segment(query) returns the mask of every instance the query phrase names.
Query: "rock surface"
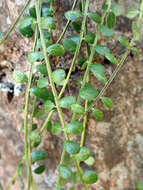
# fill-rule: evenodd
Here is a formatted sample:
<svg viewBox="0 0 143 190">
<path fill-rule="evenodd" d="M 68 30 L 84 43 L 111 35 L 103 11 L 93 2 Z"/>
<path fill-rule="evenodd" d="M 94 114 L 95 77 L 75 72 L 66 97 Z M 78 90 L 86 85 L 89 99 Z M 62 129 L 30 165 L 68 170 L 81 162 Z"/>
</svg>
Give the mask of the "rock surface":
<svg viewBox="0 0 143 190">
<path fill-rule="evenodd" d="M 94 168 L 99 175 L 99 179 L 96 185 L 91 186 L 91 189 L 96 190 L 102 189 L 111 190 L 136 190 L 135 186 L 138 182 L 143 181 L 143 98 L 143 48 L 140 42 L 140 56 L 136 57 L 131 55 L 126 63 L 119 73 L 109 89 L 107 90 L 106 95 L 112 98 L 115 104 L 114 108 L 110 111 L 106 109 L 99 103 L 100 108 L 102 108 L 104 115 L 104 121 L 96 122 L 91 116 L 88 121 L 88 128 L 86 138 L 86 146 L 90 148 L 92 155 L 95 159 L 95 163 Z M 14 96 L 11 100 L 9 93 L 0 91 L 0 152 L 1 156 L 0 165 L 0 182 L 6 189 L 6 185 L 14 173 L 17 165 L 21 158 L 24 148 L 23 139 L 23 135 L 20 130 L 23 120 L 22 106 L 24 105 L 24 90 L 18 97 Z M 26 58 L 27 52 L 31 50 L 32 44 L 32 40 L 25 39 L 16 31 L 9 38 L 7 42 L 0 48 L 0 83 L 4 83 L 11 89 L 13 89 L 15 84 L 12 78 L 12 70 L 16 68 L 27 72 L 29 68 Z M 34 175 L 37 184 L 38 190 L 51 190 L 55 184 L 57 174 L 56 171 L 56 166 L 59 162 L 63 138 L 60 136 L 54 136 L 50 134 L 44 134 L 44 141 L 41 146 L 47 151 L 46 172 L 40 176 Z M 25 1 L 23 0 L 0 0 L 0 30 L 6 32 L 11 24 L 17 16 Z M 62 19 L 63 13 L 66 10 L 70 9 L 72 0 L 55 0 L 55 22 L 56 20 L 58 30 L 55 36 L 59 35 L 65 23 Z M 127 37 L 131 35 L 131 29 L 128 20 L 124 21 L 124 17 L 119 18 L 120 27 L 117 27 L 116 32 L 119 33 L 126 32 Z M 130 7 L 137 7 L 139 4 L 139 0 L 134 1 L 126 0 L 120 0 L 119 3 L 126 9 Z M 98 2 L 93 0 L 90 7 L 92 11 L 98 9 L 101 5 L 103 1 Z M 11 189 L 14 190 L 20 190 L 19 184 L 15 183 Z M 74 87 L 70 87 L 71 93 L 74 93 Z M 80 186 L 76 189 L 82 190 Z M 66 114 L 65 116 L 66 120 L 68 117 Z M 52 118 L 57 117 L 55 114 Z"/>
</svg>

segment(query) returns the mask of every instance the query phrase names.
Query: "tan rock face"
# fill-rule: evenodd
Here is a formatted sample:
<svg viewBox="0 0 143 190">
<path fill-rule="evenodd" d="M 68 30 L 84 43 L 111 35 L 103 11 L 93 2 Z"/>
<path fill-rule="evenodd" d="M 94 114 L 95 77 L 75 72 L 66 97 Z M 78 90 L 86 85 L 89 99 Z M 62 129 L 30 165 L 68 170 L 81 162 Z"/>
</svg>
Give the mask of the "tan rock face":
<svg viewBox="0 0 143 190">
<path fill-rule="evenodd" d="M 92 116 L 89 117 L 86 138 L 86 146 L 90 148 L 92 155 L 95 159 L 95 163 L 94 168 L 99 175 L 98 183 L 89 188 L 95 190 L 103 189 L 110 190 L 136 190 L 135 186 L 137 182 L 143 181 L 143 98 L 143 71 L 142 67 L 143 59 L 143 52 L 141 43 L 137 44 L 140 49 L 140 56 L 136 58 L 133 56 L 129 56 L 126 64 L 121 70 L 106 93 L 106 95 L 112 98 L 115 105 L 112 110 L 106 110 L 100 102 L 97 106 L 103 109 L 104 115 L 104 121 L 98 122 L 93 119 Z M 20 131 L 21 125 L 23 121 L 23 114 L 21 110 L 24 103 L 24 97 L 25 87 L 23 87 L 23 91 L 18 97 L 14 96 L 10 102 L 8 96 L 8 92 L 0 92 L 0 152 L 1 156 L 0 165 L 0 181 L 3 185 L 5 189 L 10 178 L 14 173 L 16 167 L 22 156 L 24 148 L 23 139 L 23 135 Z M 13 33 L 8 40 L 0 49 L 0 83 L 8 84 L 8 88 L 13 88 L 15 84 L 12 78 L 12 70 L 16 68 L 27 72 L 29 68 L 29 65 L 26 60 L 26 53 L 31 50 L 32 44 L 32 40 L 25 39 L 17 32 L 13 32 Z M 45 149 L 47 154 L 46 165 L 46 172 L 40 176 L 34 176 L 39 190 L 53 189 L 57 177 L 56 168 L 59 162 L 64 136 L 54 136 L 45 132 L 41 147 Z M 4 33 L 17 16 L 25 1 L 9 0 L 0 0 L 0 28 Z M 55 0 L 55 20 L 57 24 L 57 30 L 54 34 L 55 38 L 59 35 L 65 23 L 62 18 L 64 11 L 70 9 L 72 1 L 68 0 Z M 126 32 L 127 36 L 131 36 L 130 27 L 128 20 L 124 21 L 124 17 L 119 18 L 120 27 L 117 27 L 116 31 L 122 33 Z M 140 1 L 127 1 L 119 1 L 125 9 L 128 7 L 136 7 Z M 92 0 L 90 7 L 91 11 L 98 10 L 101 5 L 102 1 L 98 1 Z M 72 85 L 69 85 L 69 90 L 71 94 L 75 93 L 76 87 Z M 116 48 L 117 44 L 115 44 L 114 52 L 119 54 L 124 50 Z M 17 183 L 12 186 L 12 190 L 21 190 Z M 68 121 L 69 113 L 65 114 L 66 121 Z M 56 112 L 52 119 L 58 118 Z M 67 56 L 67 62 L 70 62 L 71 58 Z M 77 186 L 77 190 L 82 190 L 81 186 Z M 71 34 L 71 27 L 67 33 Z M 92 26 L 92 30 L 94 30 L 94 26 Z M 83 168 L 87 168 L 83 164 Z M 124 26 L 129 26 L 128 28 Z"/>
</svg>

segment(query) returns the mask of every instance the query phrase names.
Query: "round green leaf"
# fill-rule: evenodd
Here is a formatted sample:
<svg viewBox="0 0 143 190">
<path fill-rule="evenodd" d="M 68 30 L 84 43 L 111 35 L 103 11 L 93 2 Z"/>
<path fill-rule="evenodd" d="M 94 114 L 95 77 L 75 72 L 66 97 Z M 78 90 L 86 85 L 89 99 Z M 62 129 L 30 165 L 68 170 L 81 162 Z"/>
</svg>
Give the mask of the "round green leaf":
<svg viewBox="0 0 143 190">
<path fill-rule="evenodd" d="M 114 13 L 116 16 L 120 16 L 121 15 L 123 11 L 122 7 L 115 3 L 112 3 L 111 8 L 111 9 Z"/>
<path fill-rule="evenodd" d="M 97 45 L 96 44 L 95 49 L 98 54 L 100 54 L 104 56 L 108 53 L 110 53 L 110 51 L 108 47 L 101 45 Z"/>
<path fill-rule="evenodd" d="M 65 49 L 70 52 L 75 52 L 77 45 L 73 40 L 67 38 L 63 40 L 63 44 Z"/>
<path fill-rule="evenodd" d="M 121 36 L 118 38 L 118 40 L 123 46 L 127 47 L 131 46 L 130 45 L 128 41 L 125 37 Z"/>
<path fill-rule="evenodd" d="M 35 7 L 33 7 L 29 9 L 29 12 L 30 16 L 36 19 L 37 18 L 36 11 Z"/>
<path fill-rule="evenodd" d="M 89 67 L 90 71 L 94 73 L 97 73 L 104 74 L 106 71 L 105 67 L 103 65 L 95 63 L 96 64 L 91 64 Z"/>
<path fill-rule="evenodd" d="M 38 71 L 42 74 L 47 76 L 48 75 L 47 68 L 45 64 L 41 64 L 36 67 L 37 71 Z"/>
<path fill-rule="evenodd" d="M 55 122 L 53 126 L 52 127 L 52 133 L 55 134 L 59 134 L 62 130 L 62 129 L 58 122 Z"/>
<path fill-rule="evenodd" d="M 39 80 L 37 82 L 38 89 L 39 88 L 43 88 L 47 86 L 48 86 L 49 82 L 47 81 L 49 80 L 43 77 L 39 78 Z"/>
<path fill-rule="evenodd" d="M 137 190 L 143 190 L 143 181 L 142 183 L 138 183 L 136 186 Z"/>
<path fill-rule="evenodd" d="M 22 172 L 24 164 L 21 162 L 17 165 L 17 174 L 20 178 L 22 176 Z"/>
<path fill-rule="evenodd" d="M 65 179 L 70 179 L 72 176 L 72 172 L 70 168 L 68 166 L 60 165 L 58 169 L 60 176 Z"/>
<path fill-rule="evenodd" d="M 84 58 L 80 58 L 78 61 L 78 66 L 82 67 L 87 60 L 87 59 L 83 57 Z"/>
<path fill-rule="evenodd" d="M 103 118 L 103 112 L 101 110 L 97 109 L 93 109 L 92 112 L 92 113 L 96 120 L 102 120 Z"/>
<path fill-rule="evenodd" d="M 139 56 L 139 49 L 135 47 L 134 46 L 132 50 L 136 53 L 136 56 Z"/>
<path fill-rule="evenodd" d="M 139 10 L 135 9 L 136 8 L 133 8 L 129 9 L 126 13 L 127 18 L 132 19 L 136 17 L 139 13 Z"/>
<path fill-rule="evenodd" d="M 44 111 L 47 112 L 51 111 L 55 106 L 53 102 L 49 100 L 48 100 L 44 102 Z"/>
<path fill-rule="evenodd" d="M 95 35 L 94 33 L 88 33 L 85 37 L 85 41 L 88 43 L 93 44 L 94 43 Z"/>
<path fill-rule="evenodd" d="M 71 110 L 75 113 L 81 114 L 84 113 L 84 107 L 78 104 L 74 104 L 71 106 Z"/>
<path fill-rule="evenodd" d="M 48 121 L 46 125 L 47 132 L 48 130 L 49 132 L 52 128 L 52 124 L 51 121 Z"/>
<path fill-rule="evenodd" d="M 65 14 L 65 16 L 68 20 L 73 21 L 80 19 L 82 16 L 81 12 L 78 10 L 69 10 L 71 11 L 67 11 Z"/>
<path fill-rule="evenodd" d="M 83 162 L 89 166 L 92 166 L 95 162 L 94 158 L 91 156 L 86 160 Z"/>
<path fill-rule="evenodd" d="M 30 63 L 38 62 L 43 60 L 44 57 L 41 52 L 29 52 L 27 58 Z"/>
<path fill-rule="evenodd" d="M 96 174 L 97 173 L 91 170 L 88 170 L 84 172 L 83 175 L 83 179 L 86 184 L 91 184 L 96 183 L 98 179 L 98 175 Z"/>
<path fill-rule="evenodd" d="M 135 38 L 136 42 L 137 41 L 141 38 L 141 29 L 138 22 L 133 21 L 132 24 L 132 28 Z"/>
<path fill-rule="evenodd" d="M 59 69 L 55 70 L 52 74 L 53 81 L 57 84 L 61 82 L 65 79 L 66 75 L 64 70 L 62 69 Z"/>
<path fill-rule="evenodd" d="M 26 75 L 22 72 L 18 70 L 14 70 L 13 75 L 13 79 L 18 83 L 24 83 L 28 81 L 28 79 Z"/>
<path fill-rule="evenodd" d="M 91 13 L 88 13 L 88 15 L 94 22 L 99 23 L 101 22 L 101 16 L 97 13 L 93 12 L 89 12 Z"/>
<path fill-rule="evenodd" d="M 80 134 L 82 132 L 83 128 L 83 124 L 81 122 L 77 121 L 74 121 L 70 123 L 66 126 L 66 132 L 70 134 Z"/>
<path fill-rule="evenodd" d="M 44 151 L 40 150 L 35 150 L 37 151 L 33 151 L 31 154 L 32 161 L 36 162 L 37 161 L 42 161 L 46 159 L 46 155 Z"/>
<path fill-rule="evenodd" d="M 107 27 L 102 25 L 101 27 L 101 31 L 104 36 L 110 37 L 114 35 L 114 31 L 111 29 Z"/>
<path fill-rule="evenodd" d="M 65 140 L 64 147 L 67 153 L 68 152 L 70 154 L 77 154 L 79 152 L 80 148 L 80 147 L 76 142 L 67 140 L 66 142 Z"/>
<path fill-rule="evenodd" d="M 20 33 L 24 36 L 29 38 L 32 37 L 34 32 L 32 26 L 33 28 L 34 20 L 32 17 L 29 16 L 24 18 L 19 22 L 19 26 L 18 26 Z"/>
<path fill-rule="evenodd" d="M 106 21 L 108 28 L 110 28 L 111 29 L 112 27 L 113 29 L 116 23 L 116 17 L 114 13 L 115 12 L 109 12 L 108 16 L 107 17 Z"/>
<path fill-rule="evenodd" d="M 47 90 L 48 89 L 44 88 L 33 87 L 33 89 L 32 87 L 30 91 L 35 95 L 35 96 L 44 100 L 49 100 L 54 101 L 54 98 L 52 92 Z"/>
<path fill-rule="evenodd" d="M 81 22 L 72 22 L 72 26 L 74 30 L 78 33 L 80 33 L 82 24 Z"/>
<path fill-rule="evenodd" d="M 72 36 L 69 36 L 68 39 L 70 39 L 76 43 L 77 45 L 79 42 L 79 36 L 74 36 L 76 35 Z"/>
<path fill-rule="evenodd" d="M 53 17 L 53 9 L 51 9 L 47 3 L 42 3 L 41 13 L 42 17 L 46 17 L 49 16 L 49 17 Z"/>
<path fill-rule="evenodd" d="M 81 147 L 79 152 L 80 153 L 76 154 L 76 159 L 79 161 L 84 161 L 88 159 L 90 155 L 90 153 L 89 149 L 85 147 Z"/>
<path fill-rule="evenodd" d="M 65 179 L 60 176 L 59 185 L 59 186 L 63 186 L 69 182 L 69 180 L 67 179 Z"/>
<path fill-rule="evenodd" d="M 52 17 L 41 17 L 41 21 L 40 24 L 42 29 L 50 29 L 55 30 L 56 28 L 55 22 L 54 21 Z"/>
<path fill-rule="evenodd" d="M 30 136 L 32 147 L 37 147 L 41 142 L 41 136 L 39 132 L 33 131 L 30 133 Z"/>
<path fill-rule="evenodd" d="M 34 168 L 34 173 L 39 174 L 43 173 L 45 169 L 45 165 L 42 165 L 38 166 L 35 170 Z"/>
<path fill-rule="evenodd" d="M 89 67 L 90 70 L 98 80 L 104 83 L 108 82 L 107 81 L 107 80 L 104 74 L 105 72 L 106 71 L 104 66 L 100 64 L 91 64 Z"/>
<path fill-rule="evenodd" d="M 47 48 L 47 50 L 50 55 L 57 56 L 63 56 L 65 52 L 64 47 L 60 44 L 54 44 L 52 45 Z"/>
<path fill-rule="evenodd" d="M 110 53 L 108 53 L 104 56 L 112 63 L 118 65 L 118 60 Z"/>
<path fill-rule="evenodd" d="M 55 188 L 57 189 L 53 189 L 56 190 L 66 190 L 62 188 Z"/>
<path fill-rule="evenodd" d="M 59 106 L 63 108 L 70 108 L 72 104 L 74 104 L 76 101 L 75 97 L 71 96 L 67 96 L 59 100 Z"/>
<path fill-rule="evenodd" d="M 102 100 L 103 104 L 108 108 L 111 109 L 113 106 L 112 100 L 111 99 L 107 97 L 103 97 Z"/>
<path fill-rule="evenodd" d="M 37 128 L 37 124 L 33 123 L 32 127 L 32 131 L 36 130 Z"/>
<path fill-rule="evenodd" d="M 92 100 L 98 95 L 98 93 L 97 89 L 95 89 L 90 85 L 92 84 L 86 83 L 84 87 L 80 89 L 80 96 L 82 99 L 91 101 Z"/>
</svg>

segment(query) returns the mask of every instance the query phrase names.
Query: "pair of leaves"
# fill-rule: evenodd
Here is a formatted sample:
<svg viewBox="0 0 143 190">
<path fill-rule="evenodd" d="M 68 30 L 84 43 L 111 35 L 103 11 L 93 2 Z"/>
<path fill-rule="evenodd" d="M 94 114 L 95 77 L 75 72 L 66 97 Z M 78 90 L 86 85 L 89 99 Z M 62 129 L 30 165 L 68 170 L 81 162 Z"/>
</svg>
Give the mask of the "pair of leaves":
<svg viewBox="0 0 143 190">
<path fill-rule="evenodd" d="M 95 49 L 97 53 L 102 55 L 106 57 L 111 63 L 118 65 L 118 61 L 110 52 L 109 48 L 105 46 L 101 45 L 97 45 L 96 44 Z"/>
</svg>

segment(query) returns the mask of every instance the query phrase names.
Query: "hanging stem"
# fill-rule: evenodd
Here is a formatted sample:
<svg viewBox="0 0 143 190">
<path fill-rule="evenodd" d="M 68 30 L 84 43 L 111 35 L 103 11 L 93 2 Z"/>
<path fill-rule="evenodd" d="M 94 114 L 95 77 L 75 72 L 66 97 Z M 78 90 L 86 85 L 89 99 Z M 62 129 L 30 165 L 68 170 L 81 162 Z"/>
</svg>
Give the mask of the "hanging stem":
<svg viewBox="0 0 143 190">
<path fill-rule="evenodd" d="M 59 100 L 62 96 L 68 83 L 70 77 L 74 66 L 76 62 L 81 46 L 85 30 L 86 22 L 88 11 L 88 9 L 89 5 L 86 5 L 85 7 L 85 11 L 83 20 L 82 24 L 81 31 L 79 39 L 79 42 L 76 48 L 76 49 L 71 65 L 68 73 L 63 86 L 59 94 L 58 98 Z M 46 120 L 42 126 L 40 132 L 42 133 L 44 130 L 46 126 L 46 125 L 50 118 L 53 112 L 53 111 L 54 110 L 50 111 Z"/>
<path fill-rule="evenodd" d="M 67 30 L 69 25 L 71 22 L 72 21 L 68 20 L 63 30 L 63 31 L 58 39 L 56 43 L 59 43 L 61 41 L 65 34 Z M 71 10 L 75 10 L 74 9 L 76 5 L 78 0 L 74 0 L 74 2 Z"/>
<path fill-rule="evenodd" d="M 35 64 L 31 63 L 30 66 L 29 78 L 27 86 L 25 102 L 25 108 L 24 125 L 24 133 L 25 149 L 26 162 L 28 173 L 28 177 L 27 175 L 28 181 L 28 185 L 27 190 L 31 189 L 30 188 L 31 180 L 31 157 L 30 152 L 31 152 L 29 135 L 28 124 L 28 118 L 29 110 L 30 94 L 30 90 L 32 82 L 33 69 L 34 65 Z M 35 51 L 37 40 L 37 29 L 36 27 L 35 38 L 33 47 L 33 51 Z"/>
<path fill-rule="evenodd" d="M 5 36 L 4 35 L 0 42 L 0 45 L 2 45 L 7 39 L 10 35 L 12 31 L 13 31 L 20 19 L 24 12 L 27 8 L 31 0 L 27 0 L 27 1 L 25 5 L 22 10 L 13 24 L 8 31 Z"/>
<path fill-rule="evenodd" d="M 43 32 L 40 25 L 40 19 L 41 21 L 39 7 L 40 3 L 39 0 L 36 0 L 36 6 L 37 20 L 40 33 L 41 39 L 43 50 L 43 52 L 46 64 L 47 69 L 50 82 L 52 90 L 54 96 L 55 102 L 57 109 L 60 119 L 61 123 L 65 136 L 67 140 L 69 139 L 69 135 L 66 132 L 65 127 L 65 123 L 62 111 L 59 105 L 58 98 L 56 90 L 55 85 L 52 79 L 52 70 L 50 64 L 49 58 L 47 54 L 46 45 L 44 37 Z"/>
<path fill-rule="evenodd" d="M 128 48 L 125 52 L 116 68 L 105 85 L 100 92 L 96 98 L 94 102 L 95 103 L 90 104 L 92 105 L 90 106 L 85 114 L 87 114 L 96 104 L 101 98 L 109 87 L 112 82 L 121 68 L 125 62 L 129 54 L 129 53 L 133 46 L 135 39 L 136 34 L 134 34 L 132 39 Z M 140 8 L 141 6 L 139 17 L 137 23 L 138 21 L 139 27 L 141 27 L 141 23 L 143 15 L 143 0 L 142 1 L 141 5 Z M 81 121 L 83 117 L 82 115 L 79 120 Z"/>
</svg>

